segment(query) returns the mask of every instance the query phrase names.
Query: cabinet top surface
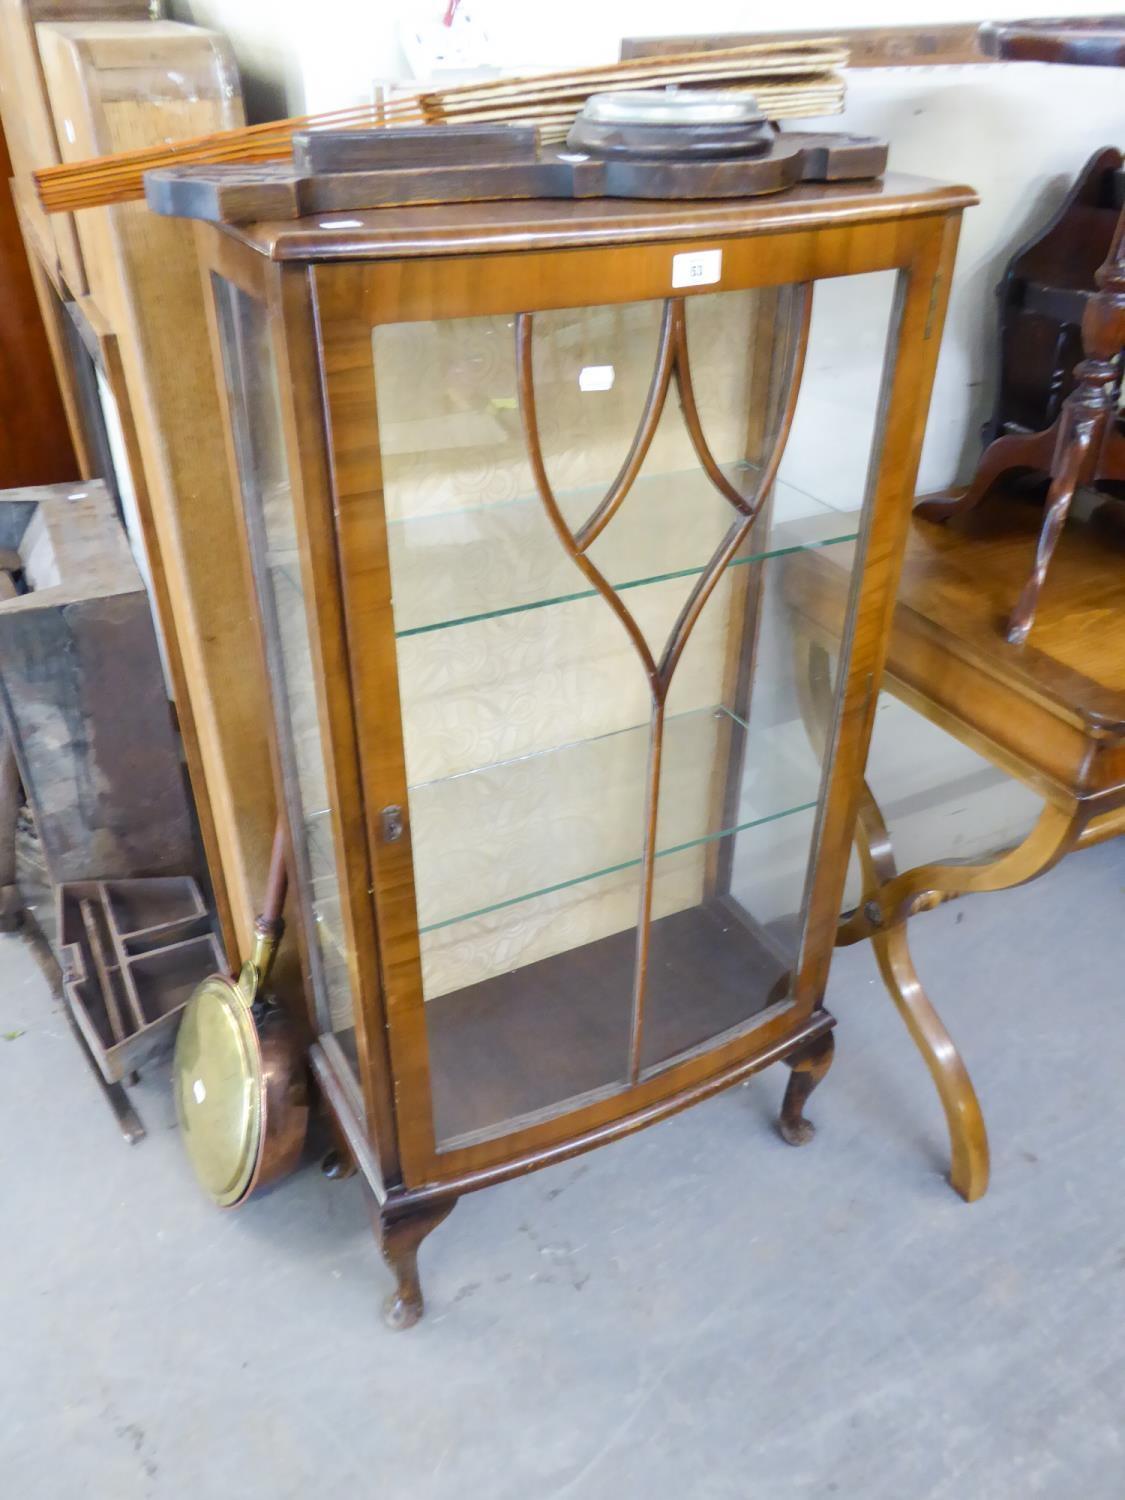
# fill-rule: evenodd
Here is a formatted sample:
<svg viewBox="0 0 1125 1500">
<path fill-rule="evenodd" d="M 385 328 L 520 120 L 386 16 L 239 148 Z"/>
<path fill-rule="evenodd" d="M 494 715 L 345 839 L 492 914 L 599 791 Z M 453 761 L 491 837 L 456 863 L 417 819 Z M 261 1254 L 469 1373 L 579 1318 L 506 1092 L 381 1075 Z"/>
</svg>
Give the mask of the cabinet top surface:
<svg viewBox="0 0 1125 1500">
<path fill-rule="evenodd" d="M 518 200 L 376 209 L 222 228 L 223 232 L 276 261 L 344 261 L 545 250 L 759 234 L 883 222 L 961 210 L 979 201 L 973 188 L 890 172 L 880 179 L 851 182 L 808 184 L 780 193 L 736 200 L 660 201 L 632 199 Z"/>
</svg>

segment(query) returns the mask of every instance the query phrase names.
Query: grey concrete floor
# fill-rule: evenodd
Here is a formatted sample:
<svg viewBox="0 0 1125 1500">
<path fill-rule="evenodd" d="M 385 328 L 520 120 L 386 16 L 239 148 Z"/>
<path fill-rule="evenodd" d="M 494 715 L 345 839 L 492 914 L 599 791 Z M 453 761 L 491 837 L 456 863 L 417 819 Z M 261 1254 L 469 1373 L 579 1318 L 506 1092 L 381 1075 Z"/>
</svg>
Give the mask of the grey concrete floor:
<svg viewBox="0 0 1125 1500">
<path fill-rule="evenodd" d="M 1080 854 L 1033 887 L 950 906 L 915 923 L 917 959 L 975 1077 L 992 1133 L 994 1182 L 986 1199 L 968 1208 L 945 1185 L 943 1121 L 927 1077 L 861 948 L 837 956 L 829 996 L 840 1021 L 836 1065 L 814 1100 L 819 1136 L 801 1152 L 782 1145 L 771 1125 L 785 1079 L 781 1068 L 658 1127 L 587 1157 L 464 1200 L 422 1251 L 429 1315 L 413 1332 L 388 1334 L 377 1313 L 389 1280 L 376 1256 L 356 1183 L 330 1184 L 311 1166 L 267 1198 L 232 1216 L 213 1211 L 195 1190 L 159 1081 L 137 1091 L 151 1135 L 133 1150 L 121 1143 L 30 954 L 15 937 L 1 940 L 0 1090 L 0 1494 L 13 1500 L 244 1500 L 347 1496 L 474 1500 L 711 1500 L 833 1496 L 840 1500 L 1120 1500 L 1125 1493 L 1125 1212 L 1120 1180 L 1125 1127 L 1124 842 Z"/>
</svg>

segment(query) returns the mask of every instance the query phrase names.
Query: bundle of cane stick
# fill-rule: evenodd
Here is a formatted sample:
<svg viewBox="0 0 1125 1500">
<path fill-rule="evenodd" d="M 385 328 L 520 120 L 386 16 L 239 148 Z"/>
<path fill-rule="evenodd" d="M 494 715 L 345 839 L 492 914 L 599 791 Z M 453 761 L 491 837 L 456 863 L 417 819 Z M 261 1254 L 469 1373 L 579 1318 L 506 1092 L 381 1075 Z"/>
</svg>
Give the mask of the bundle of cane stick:
<svg viewBox="0 0 1125 1500">
<path fill-rule="evenodd" d="M 164 166 L 279 160 L 290 156 L 293 133 L 308 129 L 470 123 L 508 123 L 538 126 L 545 142 L 562 140 L 590 94 L 611 90 L 681 87 L 752 92 L 766 117 L 776 119 L 836 113 L 843 108 L 844 82 L 838 70 L 848 62 L 846 48 L 835 38 L 752 44 L 714 52 L 673 54 L 657 58 L 640 58 L 603 66 L 464 84 L 436 91 L 406 93 L 392 100 L 239 128 L 43 169 L 34 174 L 43 207 L 54 213 L 115 204 L 143 198 L 143 173 Z"/>
</svg>

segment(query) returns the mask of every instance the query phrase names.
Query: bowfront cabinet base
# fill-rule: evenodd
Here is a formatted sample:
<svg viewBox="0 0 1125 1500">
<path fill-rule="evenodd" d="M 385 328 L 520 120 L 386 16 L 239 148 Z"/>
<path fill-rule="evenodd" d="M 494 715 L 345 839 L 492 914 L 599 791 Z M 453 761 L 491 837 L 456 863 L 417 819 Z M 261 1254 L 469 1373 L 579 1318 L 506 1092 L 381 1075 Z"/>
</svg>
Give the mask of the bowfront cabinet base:
<svg viewBox="0 0 1125 1500">
<path fill-rule="evenodd" d="M 802 1112 L 810 1095 L 827 1074 L 834 1055 L 833 1017 L 821 1008 L 803 1022 L 792 1039 L 781 1042 L 757 1065 L 752 1061 L 686 1095 L 669 1100 L 666 1107 L 648 1117 L 619 1120 L 605 1136 L 576 1139 L 555 1152 L 508 1163 L 496 1171 L 450 1183 L 430 1184 L 414 1190 L 398 1187 L 388 1193 L 378 1181 L 363 1181 L 376 1242 L 396 1285 L 383 1302 L 383 1321 L 392 1332 L 410 1328 L 422 1318 L 425 1307 L 417 1256 L 423 1241 L 450 1215 L 460 1195 L 557 1162 L 679 1110 L 745 1080 L 765 1064 L 778 1060 L 792 1069 L 779 1120 L 781 1137 L 792 1145 L 804 1145 L 813 1139 L 815 1128 Z M 355 1138 L 362 1125 L 348 1110 L 345 1095 L 330 1086 L 325 1097 L 332 1130 L 342 1143 Z M 332 1180 L 343 1180 L 361 1168 L 345 1144 L 331 1149 L 322 1161 L 322 1172 Z M 323 1084 L 326 1064 L 321 1053 L 318 1070 Z"/>
</svg>

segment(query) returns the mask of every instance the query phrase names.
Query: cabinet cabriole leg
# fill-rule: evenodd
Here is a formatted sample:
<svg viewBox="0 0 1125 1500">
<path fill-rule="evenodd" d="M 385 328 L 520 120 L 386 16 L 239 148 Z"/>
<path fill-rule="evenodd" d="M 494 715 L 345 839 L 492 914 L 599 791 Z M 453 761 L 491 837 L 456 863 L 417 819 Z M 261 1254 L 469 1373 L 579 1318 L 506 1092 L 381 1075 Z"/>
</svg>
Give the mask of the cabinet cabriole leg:
<svg viewBox="0 0 1125 1500">
<path fill-rule="evenodd" d="M 355 1175 L 357 1170 L 354 1161 L 346 1150 L 337 1146 L 333 1146 L 328 1149 L 322 1157 L 320 1165 L 322 1174 L 327 1178 L 334 1181 L 345 1180 Z"/>
<path fill-rule="evenodd" d="M 423 1209 L 388 1214 L 386 1207 L 372 1206 L 373 1224 L 383 1259 L 395 1278 L 395 1288 L 385 1300 L 383 1307 L 384 1322 L 393 1331 L 404 1330 L 416 1324 L 423 1314 L 424 1304 L 417 1264 L 417 1255 L 421 1241 L 451 1213 L 456 1199 Z"/>
<path fill-rule="evenodd" d="M 358 1168 L 345 1134 L 332 1111 L 328 1109 L 325 1114 L 330 1140 L 330 1144 L 321 1159 L 320 1168 L 323 1175 L 330 1180 L 337 1181 L 349 1179 L 357 1174 Z"/>
<path fill-rule="evenodd" d="M 815 1134 L 815 1127 L 811 1121 L 804 1117 L 803 1110 L 808 1098 L 828 1072 L 834 1056 L 834 1036 L 829 1032 L 786 1061 L 792 1070 L 781 1109 L 778 1125 L 779 1132 L 788 1145 L 797 1146 L 807 1144 Z"/>
</svg>

